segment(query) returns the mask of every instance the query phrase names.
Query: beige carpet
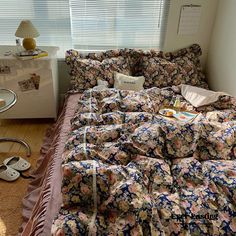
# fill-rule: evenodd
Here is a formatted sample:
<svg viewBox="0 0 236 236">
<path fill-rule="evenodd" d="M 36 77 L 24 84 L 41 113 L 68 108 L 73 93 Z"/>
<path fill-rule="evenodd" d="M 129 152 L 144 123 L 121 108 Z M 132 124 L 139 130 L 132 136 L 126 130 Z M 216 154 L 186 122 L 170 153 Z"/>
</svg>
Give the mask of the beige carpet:
<svg viewBox="0 0 236 236">
<path fill-rule="evenodd" d="M 0 179 L 0 236 L 14 236 L 18 234 L 18 230 L 21 224 L 22 220 L 21 214 L 22 210 L 22 199 L 25 195 L 27 188 L 30 179 L 25 179 L 21 177 L 13 182 L 7 182 Z M 39 156 L 39 153 L 35 152 L 28 158 L 25 153 L 21 153 L 15 154 L 20 156 L 25 159 L 31 163 L 31 167 L 29 171 L 24 172 L 27 176 L 32 169 L 35 168 L 37 160 Z M 0 153 L 0 164 L 5 159 L 11 155 L 4 153 Z"/>
</svg>

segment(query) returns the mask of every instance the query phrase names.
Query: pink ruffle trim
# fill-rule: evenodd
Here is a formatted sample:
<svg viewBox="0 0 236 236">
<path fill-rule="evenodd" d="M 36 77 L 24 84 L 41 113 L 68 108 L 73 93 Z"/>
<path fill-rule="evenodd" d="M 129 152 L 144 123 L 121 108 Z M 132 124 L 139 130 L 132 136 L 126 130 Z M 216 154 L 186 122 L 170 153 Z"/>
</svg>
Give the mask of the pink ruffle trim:
<svg viewBox="0 0 236 236">
<path fill-rule="evenodd" d="M 70 120 L 74 114 L 77 102 L 81 94 L 74 94 L 68 96 L 62 111 L 56 123 L 50 128 L 47 131 L 41 151 L 40 157 L 38 161 L 36 170 L 31 175 L 35 178 L 29 184 L 27 193 L 23 200 L 23 209 L 22 214 L 23 218 L 23 222 L 19 231 L 21 236 L 27 236 L 50 235 L 52 222 L 58 211 L 62 202 L 61 195 L 61 158 L 68 133 L 70 129 Z"/>
</svg>

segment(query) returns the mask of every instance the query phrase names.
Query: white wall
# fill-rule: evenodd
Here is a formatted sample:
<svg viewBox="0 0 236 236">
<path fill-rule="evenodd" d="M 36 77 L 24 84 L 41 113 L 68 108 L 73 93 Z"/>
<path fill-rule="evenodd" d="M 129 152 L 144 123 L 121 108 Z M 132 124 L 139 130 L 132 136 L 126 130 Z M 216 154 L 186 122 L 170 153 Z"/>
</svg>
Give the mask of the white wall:
<svg viewBox="0 0 236 236">
<path fill-rule="evenodd" d="M 211 89 L 216 90 L 224 91 L 236 97 L 236 28 L 235 24 L 236 20 L 236 0 L 219 0 L 219 4 L 217 12 L 217 15 L 212 36 L 209 49 L 209 53 L 207 63 L 207 72 L 208 80 Z"/>
<path fill-rule="evenodd" d="M 211 37 L 212 29 L 214 23 L 216 11 L 217 10 L 218 0 L 171 0 L 171 5 L 169 10 L 169 14 L 165 42 L 164 47 L 164 51 L 170 51 L 185 47 L 194 43 L 198 43 L 201 47 L 203 51 L 202 61 L 202 65 L 205 66 L 208 51 L 209 43 Z M 201 17 L 200 22 L 199 29 L 197 33 L 193 35 L 178 35 L 177 33 L 178 27 L 181 8 L 184 5 L 190 5 L 188 4 L 198 5 L 202 5 L 201 12 Z"/>
</svg>

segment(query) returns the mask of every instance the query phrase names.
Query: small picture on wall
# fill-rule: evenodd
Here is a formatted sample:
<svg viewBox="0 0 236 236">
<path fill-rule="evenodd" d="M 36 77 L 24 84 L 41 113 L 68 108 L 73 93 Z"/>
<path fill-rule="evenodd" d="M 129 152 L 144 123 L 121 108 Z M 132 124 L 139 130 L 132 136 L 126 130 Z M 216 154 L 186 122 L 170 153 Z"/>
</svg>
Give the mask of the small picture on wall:
<svg viewBox="0 0 236 236">
<path fill-rule="evenodd" d="M 18 84 L 22 92 L 33 90 L 39 90 L 40 82 L 40 76 L 34 73 L 29 76 L 31 76 L 30 79 L 23 80 L 18 82 Z"/>
</svg>

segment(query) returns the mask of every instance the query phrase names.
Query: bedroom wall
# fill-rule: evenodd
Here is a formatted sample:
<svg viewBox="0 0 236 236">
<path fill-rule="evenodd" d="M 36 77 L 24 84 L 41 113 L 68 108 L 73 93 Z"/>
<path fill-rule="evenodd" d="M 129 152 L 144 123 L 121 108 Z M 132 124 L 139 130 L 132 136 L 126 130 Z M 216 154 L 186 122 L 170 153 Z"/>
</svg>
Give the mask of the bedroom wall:
<svg viewBox="0 0 236 236">
<path fill-rule="evenodd" d="M 164 51 L 170 51 L 178 49 L 196 43 L 200 44 L 203 50 L 202 63 L 204 67 L 205 65 L 208 50 L 209 42 L 212 31 L 212 27 L 214 22 L 216 10 L 218 4 L 218 0 L 170 0 L 171 2 L 169 11 L 169 15 L 167 25 L 167 29 L 164 46 Z M 177 32 L 178 28 L 178 24 L 181 6 L 187 4 L 197 4 L 202 6 L 202 11 L 199 29 L 197 34 L 189 36 L 178 35 Z M 59 89 L 60 97 L 62 98 L 64 93 L 66 92 L 69 86 L 69 80 L 68 69 L 62 58 L 59 62 Z"/>
<path fill-rule="evenodd" d="M 216 90 L 224 91 L 236 97 L 236 29 L 235 25 L 236 19 L 235 11 L 236 7 L 236 0 L 220 0 L 214 27 L 210 43 L 209 52 L 206 69 L 209 83 L 211 89 Z"/>
<path fill-rule="evenodd" d="M 198 43 L 202 48 L 203 54 L 201 59 L 203 67 L 205 67 L 206 60 L 208 51 L 209 43 L 215 18 L 217 8 L 218 4 L 218 0 L 171 0 L 171 3 L 169 11 L 169 16 L 165 41 L 164 48 L 165 51 L 170 51 L 174 50 L 190 45 L 194 43 Z M 182 5 L 188 5 L 190 4 L 197 5 L 201 5 L 201 17 L 199 27 L 199 29 L 197 33 L 193 35 L 177 35 L 180 13 Z"/>
</svg>

